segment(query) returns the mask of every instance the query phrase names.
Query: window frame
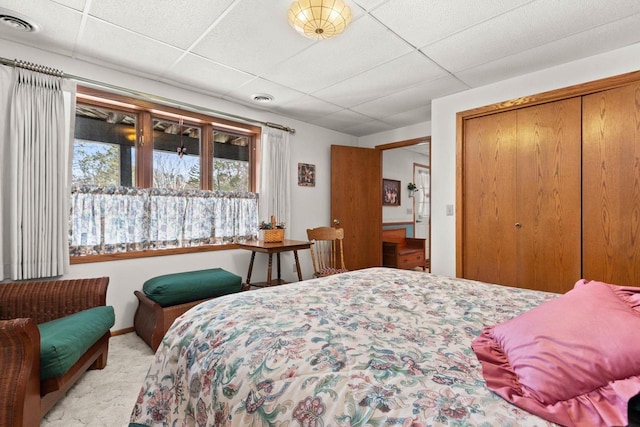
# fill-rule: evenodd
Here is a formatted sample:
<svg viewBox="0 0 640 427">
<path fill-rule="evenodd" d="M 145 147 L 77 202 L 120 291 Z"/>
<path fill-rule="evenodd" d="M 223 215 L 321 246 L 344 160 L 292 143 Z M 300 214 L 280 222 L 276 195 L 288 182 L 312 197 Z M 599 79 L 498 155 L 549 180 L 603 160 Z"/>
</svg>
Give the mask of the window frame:
<svg viewBox="0 0 640 427">
<path fill-rule="evenodd" d="M 250 167 L 249 192 L 257 192 L 259 168 L 258 161 L 258 143 L 261 139 L 262 127 L 240 122 L 236 122 L 204 113 L 175 107 L 163 104 L 112 93 L 84 86 L 77 86 L 76 104 L 92 106 L 100 108 L 113 109 L 136 115 L 136 140 L 134 144 L 136 151 L 135 164 L 136 170 L 134 188 L 153 188 L 153 118 L 161 118 L 172 120 L 183 119 L 184 123 L 201 126 L 200 171 L 201 190 L 213 190 L 213 136 L 215 131 L 242 135 L 249 138 L 249 163 Z M 148 250 L 96 255 L 70 256 L 70 264 L 77 264 L 160 256 L 234 249 L 238 248 L 238 244 L 217 244 L 192 247 Z"/>
</svg>

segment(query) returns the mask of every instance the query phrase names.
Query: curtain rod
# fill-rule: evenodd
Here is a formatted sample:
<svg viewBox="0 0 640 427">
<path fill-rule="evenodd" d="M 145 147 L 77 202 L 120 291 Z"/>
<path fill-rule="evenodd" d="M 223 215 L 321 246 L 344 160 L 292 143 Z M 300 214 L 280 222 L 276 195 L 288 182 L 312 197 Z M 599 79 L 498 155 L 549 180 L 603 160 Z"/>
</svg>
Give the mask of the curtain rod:
<svg viewBox="0 0 640 427">
<path fill-rule="evenodd" d="M 245 122 L 258 124 L 278 129 L 294 134 L 297 133 L 295 129 L 279 124 L 252 119 L 237 115 L 199 106 L 192 104 L 127 88 L 115 85 L 65 73 L 60 70 L 16 59 L 12 60 L 6 58 L 0 57 L 0 63 L 6 65 L 27 69 L 33 71 L 65 78 L 97 86 L 131 94 L 144 99 L 177 105 L 198 112 L 206 112 L 224 118 L 231 118 Z"/>
</svg>

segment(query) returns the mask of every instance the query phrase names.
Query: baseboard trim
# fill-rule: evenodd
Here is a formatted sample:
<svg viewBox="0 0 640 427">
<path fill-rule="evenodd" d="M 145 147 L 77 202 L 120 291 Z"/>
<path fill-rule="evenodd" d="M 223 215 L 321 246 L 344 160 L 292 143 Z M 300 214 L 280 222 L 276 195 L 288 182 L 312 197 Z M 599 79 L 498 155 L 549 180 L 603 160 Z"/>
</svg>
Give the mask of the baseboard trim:
<svg viewBox="0 0 640 427">
<path fill-rule="evenodd" d="M 130 333 L 135 331 L 134 326 L 127 328 L 114 331 L 111 331 L 111 336 L 116 336 L 125 334 Z"/>
</svg>

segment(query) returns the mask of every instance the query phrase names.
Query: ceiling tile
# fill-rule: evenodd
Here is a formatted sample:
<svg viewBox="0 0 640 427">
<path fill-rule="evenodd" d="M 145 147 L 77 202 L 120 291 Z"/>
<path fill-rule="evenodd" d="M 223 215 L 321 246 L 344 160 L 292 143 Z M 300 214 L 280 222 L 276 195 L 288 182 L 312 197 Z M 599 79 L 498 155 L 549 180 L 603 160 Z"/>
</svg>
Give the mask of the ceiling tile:
<svg viewBox="0 0 640 427">
<path fill-rule="evenodd" d="M 369 135 L 386 131 L 392 130 L 393 126 L 382 122 L 377 120 L 371 120 L 373 121 L 366 122 L 343 129 L 340 131 L 359 137 Z"/>
<path fill-rule="evenodd" d="M 533 71 L 550 67 L 570 61 L 590 56 L 640 42 L 640 13 L 611 24 L 600 26 L 593 29 L 512 55 L 466 70 L 456 73 L 457 77 L 473 87 L 477 87 L 498 81 L 529 73 Z"/>
<path fill-rule="evenodd" d="M 434 80 L 447 74 L 443 69 L 419 52 L 414 51 L 405 55 L 326 88 L 313 93 L 313 95 L 346 108 L 374 100 L 426 81 Z"/>
<path fill-rule="evenodd" d="M 29 35 L 0 26 L 0 46 L 8 39 L 19 44 L 10 48 L 20 51 L 20 45 L 26 45 L 193 90 L 255 109 L 269 111 L 359 136 L 430 120 L 431 99 L 438 97 L 640 42 L 640 0 L 590 0 L 586 2 L 547 0 L 348 0 L 354 14 L 352 24 L 338 37 L 318 42 L 303 37 L 290 28 L 286 14 L 292 0 L 229 0 L 207 1 L 169 0 L 0 0 L 0 8 L 9 8 L 36 21 L 44 31 Z M 252 94 L 266 92 L 276 97 L 272 104 L 257 104 L 249 99 Z"/>
<path fill-rule="evenodd" d="M 127 29 L 164 42 L 171 45 L 185 49 L 189 47 L 234 2 L 230 0 L 202 1 L 178 0 L 135 1 L 133 5 L 131 0 L 94 0 L 89 11 L 91 15 Z"/>
<path fill-rule="evenodd" d="M 55 52 L 66 54 L 73 52 L 76 36 L 80 27 L 82 16 L 80 12 L 59 4 L 48 2 L 29 2 L 22 0 L 0 0 L 0 8 L 6 9 L 3 13 L 10 11 L 16 12 L 29 20 L 40 28 L 39 32 L 27 33 L 18 31 L 4 25 L 0 25 L 0 38 L 6 39 L 34 46 L 45 50 L 49 49 Z"/>
<path fill-rule="evenodd" d="M 368 11 L 370 11 L 374 9 L 382 4 L 390 0 L 352 0 L 351 2 L 356 5 Z"/>
<path fill-rule="evenodd" d="M 78 55 L 97 59 L 103 62 L 109 62 L 121 67 L 125 67 L 131 70 L 137 70 L 150 75 L 160 75 L 176 61 L 182 52 L 175 48 L 148 38 L 125 30 L 121 28 L 94 18 L 88 18 L 83 34 L 78 43 L 76 51 Z"/>
<path fill-rule="evenodd" d="M 353 22 L 341 36 L 316 43 L 263 75 L 266 79 L 295 88 L 300 91 L 308 93 L 324 88 L 407 53 L 412 49 L 397 38 L 391 35 L 388 30 L 367 15 Z"/>
<path fill-rule="evenodd" d="M 450 35 L 525 4 L 532 0 L 486 0 L 480 1 L 458 0 L 431 0 L 427 2 L 423 0 L 391 0 L 373 11 L 372 15 L 384 22 L 390 29 L 417 48 L 441 39 Z"/>
<path fill-rule="evenodd" d="M 72 8 L 80 11 L 84 10 L 85 4 L 86 4 L 86 0 L 52 0 L 53 2 Z"/>
<path fill-rule="evenodd" d="M 391 116 L 425 106 L 430 104 L 432 99 L 464 90 L 470 88 L 452 76 L 448 76 L 425 84 L 415 86 L 410 88 L 376 100 L 371 102 L 352 107 L 351 109 L 367 116 L 382 119 L 387 116 Z"/>
<path fill-rule="evenodd" d="M 591 1 L 589 7 L 577 8 L 573 2 L 559 2 L 555 0 L 539 0 L 464 31 L 421 49 L 428 56 L 450 71 L 455 72 L 476 66 L 565 37 L 584 31 L 594 26 L 618 20 L 640 11 L 640 0 Z M 568 15 L 572 18 L 567 20 Z"/>
<path fill-rule="evenodd" d="M 316 119 L 320 116 L 320 117 L 334 113 L 342 109 L 341 107 L 329 103 L 308 95 L 306 95 L 282 106 L 273 107 L 274 112 L 305 121 Z"/>
<path fill-rule="evenodd" d="M 309 122 L 316 125 L 333 129 L 344 129 L 358 124 L 364 121 L 370 121 L 373 119 L 364 115 L 345 109 L 322 117 L 316 120 L 310 120 Z"/>
<path fill-rule="evenodd" d="M 429 121 L 431 117 L 431 102 L 427 105 L 408 111 L 398 114 L 390 116 L 385 117 L 383 121 L 388 124 L 392 125 L 392 128 L 397 128 L 406 126 L 422 122 Z"/>
<path fill-rule="evenodd" d="M 187 54 L 168 72 L 162 76 L 165 78 L 178 80 L 189 85 L 222 95 L 232 91 L 255 78 L 254 76 L 213 62 L 193 54 Z"/>
<path fill-rule="evenodd" d="M 287 9 L 290 2 L 266 2 L 262 0 L 245 0 L 232 9 L 222 22 L 217 25 L 194 47 L 193 52 L 205 57 L 241 70 L 250 71 L 255 74 L 259 75 L 305 48 L 313 44 L 314 40 L 300 36 L 287 22 Z"/>
</svg>

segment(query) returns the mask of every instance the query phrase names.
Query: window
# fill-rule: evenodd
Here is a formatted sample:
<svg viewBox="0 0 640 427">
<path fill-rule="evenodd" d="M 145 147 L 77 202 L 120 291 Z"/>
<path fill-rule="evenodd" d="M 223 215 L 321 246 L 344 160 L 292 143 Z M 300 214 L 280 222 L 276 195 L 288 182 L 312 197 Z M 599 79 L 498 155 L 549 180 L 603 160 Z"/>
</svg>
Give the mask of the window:
<svg viewBox="0 0 640 427">
<path fill-rule="evenodd" d="M 76 110 L 75 133 L 75 139 L 73 147 L 73 164 L 72 171 L 73 183 L 78 185 L 123 186 L 131 187 L 134 181 L 135 148 L 137 115 L 111 109 L 81 105 L 77 105 Z"/>
<path fill-rule="evenodd" d="M 182 120 L 176 122 L 153 117 L 153 188 L 189 189 L 200 189 L 200 152 L 201 154 L 200 143 L 201 128 L 196 125 L 185 124 Z"/>
<path fill-rule="evenodd" d="M 123 258 L 136 257 L 135 252 L 157 249 L 169 249 L 187 252 L 194 246 L 224 244 L 250 238 L 257 230 L 257 197 L 255 193 L 256 179 L 255 145 L 260 136 L 260 128 L 217 118 L 207 115 L 84 88 L 78 88 L 72 174 L 73 178 L 70 247 L 71 256 L 89 255 L 126 254 Z"/>
<path fill-rule="evenodd" d="M 213 141 L 214 141 L 213 158 L 213 187 L 225 191 L 249 191 L 250 185 L 250 141 L 247 136 L 237 135 L 225 132 L 214 130 Z"/>
</svg>

